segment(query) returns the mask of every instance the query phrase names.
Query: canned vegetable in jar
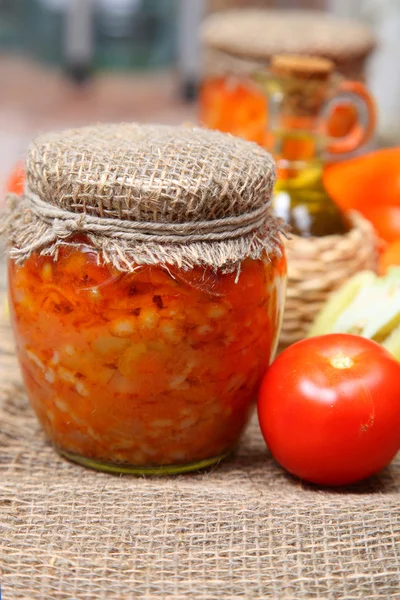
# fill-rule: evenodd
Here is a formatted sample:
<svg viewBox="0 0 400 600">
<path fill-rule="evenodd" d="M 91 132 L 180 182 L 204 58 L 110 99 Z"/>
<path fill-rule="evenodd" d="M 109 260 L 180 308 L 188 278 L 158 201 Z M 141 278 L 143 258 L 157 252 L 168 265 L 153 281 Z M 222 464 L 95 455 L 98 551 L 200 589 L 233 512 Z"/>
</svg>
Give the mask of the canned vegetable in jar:
<svg viewBox="0 0 400 600">
<path fill-rule="evenodd" d="M 47 436 L 62 455 L 84 465 L 108 471 L 138 473 L 175 473 L 196 469 L 218 462 L 235 448 L 252 411 L 262 377 L 275 352 L 282 316 L 286 269 L 280 237 L 281 225 L 271 213 L 271 193 L 275 177 L 271 156 L 257 145 L 216 132 L 188 128 L 129 124 L 88 128 L 41 136 L 33 143 L 26 162 L 27 181 L 23 199 L 10 198 L 8 224 L 10 305 L 19 359 L 28 397 Z"/>
</svg>

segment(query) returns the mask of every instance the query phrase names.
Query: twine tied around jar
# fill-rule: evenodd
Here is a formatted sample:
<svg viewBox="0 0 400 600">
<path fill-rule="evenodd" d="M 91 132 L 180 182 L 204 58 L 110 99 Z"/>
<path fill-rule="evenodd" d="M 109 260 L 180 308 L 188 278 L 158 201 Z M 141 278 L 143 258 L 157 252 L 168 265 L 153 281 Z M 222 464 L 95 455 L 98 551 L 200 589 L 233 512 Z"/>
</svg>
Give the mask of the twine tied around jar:
<svg viewBox="0 0 400 600">
<path fill-rule="evenodd" d="M 83 234 L 104 261 L 123 271 L 131 271 L 139 264 L 170 264 L 183 268 L 204 265 L 229 271 L 237 270 L 246 257 L 258 259 L 264 254 L 281 253 L 281 233 L 286 232 L 283 223 L 272 214 L 271 196 L 276 174 L 269 154 L 254 144 L 215 132 L 184 127 L 142 126 L 133 124 L 122 126 L 102 126 L 43 136 L 32 147 L 27 159 L 27 182 L 23 198 L 10 197 L 8 203 L 9 214 L 5 228 L 10 242 L 10 257 L 21 265 L 33 252 L 55 257 L 60 247 L 80 245 L 75 234 Z"/>
</svg>

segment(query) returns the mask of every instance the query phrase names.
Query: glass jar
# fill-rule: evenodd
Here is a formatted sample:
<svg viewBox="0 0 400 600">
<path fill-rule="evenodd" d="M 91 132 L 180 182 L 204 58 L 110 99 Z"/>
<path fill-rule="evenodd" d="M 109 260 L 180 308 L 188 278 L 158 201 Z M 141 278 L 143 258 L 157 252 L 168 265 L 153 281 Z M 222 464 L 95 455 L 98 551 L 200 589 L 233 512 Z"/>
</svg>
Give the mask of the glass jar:
<svg viewBox="0 0 400 600">
<path fill-rule="evenodd" d="M 202 268 L 187 272 L 174 268 L 143 266 L 129 274 L 122 274 L 113 268 L 97 262 L 97 257 L 85 242 L 78 249 L 61 251 L 57 260 L 33 255 L 21 268 L 10 262 L 10 303 L 19 359 L 26 388 L 35 411 L 47 435 L 62 454 L 84 464 L 120 470 L 127 464 L 128 470 L 174 466 L 173 471 L 202 467 L 217 461 L 233 450 L 249 418 L 261 379 L 275 351 L 282 308 L 282 281 L 285 269 L 283 259 L 246 260 L 242 265 L 239 281 L 235 283 L 235 274 L 223 274 Z"/>
<path fill-rule="evenodd" d="M 208 15 L 202 26 L 202 39 L 205 49 L 203 56 L 203 66 L 204 78 L 199 97 L 199 121 L 209 128 L 227 132 L 264 145 L 265 135 L 262 128 L 268 121 L 268 108 L 252 79 L 253 74 L 262 68 L 268 69 L 272 57 L 278 54 L 295 54 L 327 57 L 331 59 L 342 78 L 363 81 L 366 62 L 374 47 L 375 41 L 371 30 L 362 23 L 336 17 L 320 11 L 253 8 L 223 11 Z M 337 105 L 330 116 L 329 131 L 330 137 L 343 137 L 353 129 L 357 119 L 353 108 L 347 104 Z"/>
<path fill-rule="evenodd" d="M 201 85 L 199 99 L 199 120 L 206 127 L 228 133 L 259 144 L 264 147 L 266 140 L 267 114 L 267 104 L 262 90 L 248 77 L 228 75 L 227 76 L 213 77 L 206 78 Z"/>
<path fill-rule="evenodd" d="M 123 270 L 129 252 L 125 252 L 123 262 L 110 261 L 109 250 L 100 251 L 90 234 L 61 235 L 57 228 L 52 244 L 46 243 L 33 252 L 28 249 L 23 261 L 11 257 L 9 263 L 9 301 L 19 360 L 28 397 L 47 436 L 62 455 L 78 463 L 101 470 L 141 474 L 175 473 L 198 469 L 218 462 L 235 448 L 252 412 L 261 380 L 276 350 L 282 317 L 286 267 L 280 244 L 245 258 L 233 270 L 204 264 L 179 266 L 170 263 L 132 264 Z M 247 144 L 213 132 L 192 135 L 229 145 Z M 167 144 L 174 140 L 175 178 L 180 167 L 179 153 L 171 129 Z M 27 178 L 29 184 L 36 175 L 31 172 L 38 159 L 28 157 Z M 20 248 L 26 238 L 22 233 L 19 242 L 13 232 L 14 246 Z M 71 161 L 73 143 L 63 141 L 68 146 L 67 159 Z M 169 152 L 159 141 L 155 154 Z M 181 134 L 187 144 L 190 130 Z M 266 169 L 270 164 L 263 159 L 259 164 Z M 170 171 L 164 171 L 161 177 L 170 178 Z M 108 131 L 104 137 L 110 145 L 110 135 Z M 75 213 L 69 212 L 71 218 L 81 218 Z M 141 127 L 141 134 L 146 136 L 146 127 Z M 151 198 L 154 206 L 154 192 L 148 192 Z M 148 149 L 156 141 L 150 139 Z"/>
<path fill-rule="evenodd" d="M 253 76 L 241 76 L 228 75 L 216 77 L 208 77 L 204 79 L 200 87 L 199 102 L 199 120 L 201 124 L 208 128 L 228 133 L 259 144 L 264 147 L 268 147 L 268 138 L 267 129 L 271 127 L 268 106 L 261 88 L 255 84 Z M 332 139 L 337 138 L 342 140 L 356 131 L 358 126 L 358 114 L 356 109 L 350 102 L 342 102 L 333 107 L 327 123 L 327 133 Z M 354 89 L 356 94 L 365 86 L 357 82 L 343 81 L 343 88 L 347 86 L 350 94 Z M 337 145 L 334 151 L 336 155 L 347 154 L 350 150 L 345 146 Z"/>
</svg>

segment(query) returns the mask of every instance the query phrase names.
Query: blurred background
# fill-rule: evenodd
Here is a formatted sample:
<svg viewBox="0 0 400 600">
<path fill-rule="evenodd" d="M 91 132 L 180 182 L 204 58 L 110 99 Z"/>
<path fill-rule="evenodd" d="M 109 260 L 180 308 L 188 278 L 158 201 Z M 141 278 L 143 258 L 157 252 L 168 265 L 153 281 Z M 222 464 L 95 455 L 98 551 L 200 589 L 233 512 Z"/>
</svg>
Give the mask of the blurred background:
<svg viewBox="0 0 400 600">
<path fill-rule="evenodd" d="M 331 12 L 344 17 L 356 17 L 371 26 L 379 42 L 367 65 L 367 82 L 377 101 L 380 117 L 378 133 L 385 144 L 396 143 L 399 127 L 400 88 L 397 62 L 400 56 L 400 0 L 134 0 L 0 0 L 0 177 L 3 182 L 15 163 L 23 154 L 32 136 L 45 130 L 96 122 L 133 120 L 172 123 L 197 121 L 197 92 L 201 77 L 202 49 L 198 33 L 200 23 L 210 13 L 234 7 L 304 8 Z"/>
</svg>

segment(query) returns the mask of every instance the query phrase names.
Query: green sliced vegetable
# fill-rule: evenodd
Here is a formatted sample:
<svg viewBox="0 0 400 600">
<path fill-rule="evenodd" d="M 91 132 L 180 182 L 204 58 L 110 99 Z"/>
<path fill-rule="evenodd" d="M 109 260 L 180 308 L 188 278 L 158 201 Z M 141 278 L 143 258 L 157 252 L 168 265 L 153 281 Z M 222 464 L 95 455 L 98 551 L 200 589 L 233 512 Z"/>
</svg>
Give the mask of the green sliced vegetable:
<svg viewBox="0 0 400 600">
<path fill-rule="evenodd" d="M 323 308 L 316 318 L 309 332 L 307 337 L 312 337 L 325 334 L 332 331 L 332 326 L 341 314 L 352 302 L 362 287 L 373 281 L 377 276 L 371 271 L 362 271 L 354 276 L 349 280 L 338 290 L 332 294 Z"/>
<path fill-rule="evenodd" d="M 400 361 L 400 326 L 398 326 L 386 339 L 382 344 L 390 353 L 394 355 L 396 359 Z"/>
<path fill-rule="evenodd" d="M 310 329 L 308 337 L 330 333 L 350 333 L 374 340 L 381 344 L 400 361 L 400 267 L 392 267 L 384 277 L 379 277 L 369 271 L 360 272 L 347 282 L 336 292 L 332 294 Z"/>
</svg>

